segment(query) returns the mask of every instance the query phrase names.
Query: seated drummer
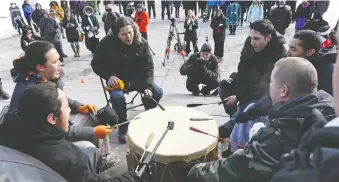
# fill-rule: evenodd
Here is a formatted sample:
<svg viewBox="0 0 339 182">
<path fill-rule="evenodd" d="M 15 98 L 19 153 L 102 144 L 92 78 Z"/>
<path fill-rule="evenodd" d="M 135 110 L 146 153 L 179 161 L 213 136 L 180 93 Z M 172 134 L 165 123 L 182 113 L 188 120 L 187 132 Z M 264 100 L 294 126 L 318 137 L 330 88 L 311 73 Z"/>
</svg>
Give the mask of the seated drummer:
<svg viewBox="0 0 339 182">
<path fill-rule="evenodd" d="M 219 76 L 218 69 L 218 62 L 215 56 L 211 54 L 211 46 L 206 42 L 201 48 L 200 52 L 192 54 L 186 62 L 181 66 L 180 71 L 181 75 L 187 75 L 186 86 L 187 90 L 191 92 L 194 95 L 198 95 L 201 93 L 204 95 L 209 95 L 211 91 L 217 88 L 219 84 L 218 77 Z M 199 84 L 206 84 L 200 91 Z"/>
<path fill-rule="evenodd" d="M 224 102 L 225 111 L 232 116 L 230 121 L 220 127 L 220 133 L 221 137 L 229 137 L 235 124 L 234 117 L 243 111 L 249 104 L 254 103 L 263 97 L 268 95 L 269 85 L 269 77 L 275 63 L 281 58 L 286 56 L 286 50 L 284 46 L 285 41 L 284 37 L 280 35 L 275 31 L 272 23 L 268 20 L 259 20 L 250 24 L 250 35 L 246 40 L 243 48 L 241 52 L 240 61 L 238 65 L 238 71 L 236 75 L 230 77 L 234 77 L 233 81 L 223 80 L 221 81 L 219 89 L 219 95 Z M 234 113 L 229 113 L 227 109 L 231 106 L 236 106 L 239 101 L 237 111 Z"/>
<path fill-rule="evenodd" d="M 108 85 L 114 89 L 110 93 L 110 99 L 113 107 L 116 111 L 119 117 L 119 123 L 124 123 L 127 119 L 127 114 L 126 101 L 124 95 L 125 92 L 137 91 L 146 95 L 142 99 L 142 101 L 146 110 L 157 107 L 157 105 L 153 100 L 146 97 L 153 97 L 156 101 L 160 100 L 163 94 L 162 90 L 154 81 L 154 65 L 152 56 L 150 53 L 149 46 L 146 40 L 142 38 L 137 26 L 133 22 L 133 20 L 127 17 L 120 17 L 115 22 L 112 30 L 113 34 L 105 37 L 97 46 L 91 65 L 95 73 L 106 80 Z M 119 127 L 119 142 L 123 144 L 127 142 L 127 137 L 126 133 L 128 128 L 128 124 Z M 118 86 L 118 80 L 122 80 L 126 86 L 124 90 L 115 89 L 119 87 Z"/>
<path fill-rule="evenodd" d="M 18 109 L 19 101 L 22 95 L 26 89 L 40 83 L 49 81 L 56 82 L 59 88 L 62 89 L 63 87 L 62 81 L 60 77 L 61 67 L 61 63 L 59 60 L 60 56 L 54 47 L 54 45 L 45 41 L 37 41 L 30 44 L 27 48 L 24 56 L 18 59 L 13 62 L 14 67 L 11 71 L 14 83 L 16 83 L 9 107 L 9 113 L 14 112 Z M 81 148 L 94 147 L 99 145 L 99 139 L 96 137 L 94 132 L 96 128 L 102 126 L 99 121 L 95 120 L 90 116 L 90 112 L 96 112 L 96 106 L 90 104 L 84 105 L 78 101 L 67 98 L 72 112 L 70 119 L 71 126 L 66 135 L 66 138 Z M 107 163 L 108 167 L 114 165 L 117 160 L 115 156 L 108 155 L 107 158 Z M 107 141 L 102 143 L 108 145 Z M 116 123 L 116 120 L 111 122 Z"/>
<path fill-rule="evenodd" d="M 295 34 L 289 44 L 288 56 L 295 57 L 302 57 L 310 61 L 315 67 L 317 71 L 318 75 L 319 82 L 318 89 L 323 90 L 332 95 L 332 80 L 334 65 L 336 60 L 337 54 L 336 46 L 333 46 L 321 48 L 321 41 L 318 33 L 311 30 L 301 30 Z"/>
<path fill-rule="evenodd" d="M 314 108 L 320 110 L 324 116 L 334 115 L 334 100 L 332 96 L 321 90 L 317 92 L 317 73 L 315 68 L 310 62 L 303 58 L 289 57 L 291 58 L 283 58 L 275 64 L 271 75 L 270 94 L 274 106 L 270 111 L 265 126 L 260 129 L 245 146 L 245 148 L 237 151 L 229 157 L 212 162 L 196 164 L 193 162 L 186 167 L 190 169 L 186 176 L 189 181 L 200 182 L 220 181 L 235 182 L 243 181 L 250 182 L 264 182 L 269 181 L 274 174 L 275 167 L 279 164 L 279 160 L 281 156 L 297 146 L 301 136 L 307 129 L 312 118 Z"/>
<path fill-rule="evenodd" d="M 4 122 L 0 127 L 0 144 L 17 150 L 27 154 L 39 160 L 57 172 L 68 181 L 73 182 L 129 182 L 140 181 L 134 172 L 131 172 L 119 177 L 114 177 L 109 175 L 101 176 L 100 173 L 103 162 L 99 152 L 96 148 L 90 147 L 82 150 L 71 142 L 65 139 L 66 134 L 69 128 L 69 122 L 71 109 L 68 104 L 69 103 L 65 93 L 60 89 L 58 89 L 56 84 L 51 82 L 46 82 L 28 88 L 22 95 L 19 100 L 18 109 L 18 113 L 8 113 L 5 117 Z M 105 137 L 110 133 L 105 130 L 100 131 L 95 134 L 101 137 Z"/>
</svg>

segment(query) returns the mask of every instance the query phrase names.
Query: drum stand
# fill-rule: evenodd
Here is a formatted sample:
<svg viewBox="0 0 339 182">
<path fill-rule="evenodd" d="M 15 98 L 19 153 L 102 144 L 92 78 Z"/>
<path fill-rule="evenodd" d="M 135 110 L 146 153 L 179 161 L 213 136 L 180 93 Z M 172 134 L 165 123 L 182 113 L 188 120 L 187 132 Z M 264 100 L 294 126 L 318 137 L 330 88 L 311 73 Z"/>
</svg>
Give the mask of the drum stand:
<svg viewBox="0 0 339 182">
<path fill-rule="evenodd" d="M 174 122 L 170 121 L 169 120 L 167 128 L 158 142 L 150 155 L 149 153 L 145 158 L 140 164 L 141 168 L 140 169 L 137 173 L 138 177 L 140 177 L 141 178 L 145 172 L 146 168 L 148 170 L 148 174 L 149 180 L 147 181 L 151 181 L 152 177 L 152 173 L 153 175 L 156 171 L 156 164 L 152 162 L 153 157 L 155 153 L 159 147 L 163 140 L 167 134 L 169 130 L 173 130 L 174 128 Z"/>
<path fill-rule="evenodd" d="M 170 50 L 171 46 L 171 43 L 174 37 L 177 41 L 179 46 L 178 45 L 180 51 L 179 51 L 182 56 L 182 57 L 185 62 L 185 59 L 183 53 L 183 49 L 179 35 L 177 28 L 175 24 L 175 20 L 176 19 L 172 18 L 168 36 L 166 49 L 165 52 L 164 60 L 162 64 L 163 67 L 165 67 L 165 65 L 166 57 L 168 61 L 169 59 Z"/>
</svg>

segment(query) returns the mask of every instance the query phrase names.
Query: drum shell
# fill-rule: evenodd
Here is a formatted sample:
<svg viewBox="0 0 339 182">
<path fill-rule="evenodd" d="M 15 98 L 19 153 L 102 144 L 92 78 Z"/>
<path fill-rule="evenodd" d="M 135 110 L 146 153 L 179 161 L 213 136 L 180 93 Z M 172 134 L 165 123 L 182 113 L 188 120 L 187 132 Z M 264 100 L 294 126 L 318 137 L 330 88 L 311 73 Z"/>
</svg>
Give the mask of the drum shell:
<svg viewBox="0 0 339 182">
<path fill-rule="evenodd" d="M 182 173 L 184 167 L 188 164 L 184 161 L 175 161 L 177 162 L 172 162 L 168 164 L 164 164 L 159 162 L 155 162 L 156 164 L 157 169 L 152 179 L 148 179 L 148 175 L 147 170 L 142 178 L 146 181 L 165 182 L 185 182 L 181 179 L 183 178 Z M 129 172 L 130 171 L 135 171 L 136 168 L 140 159 L 141 155 L 129 149 L 126 153 L 126 158 Z M 218 150 L 217 145 L 215 148 L 204 156 L 202 156 L 196 160 L 198 160 L 204 162 L 208 162 L 217 160 L 218 158 Z"/>
</svg>

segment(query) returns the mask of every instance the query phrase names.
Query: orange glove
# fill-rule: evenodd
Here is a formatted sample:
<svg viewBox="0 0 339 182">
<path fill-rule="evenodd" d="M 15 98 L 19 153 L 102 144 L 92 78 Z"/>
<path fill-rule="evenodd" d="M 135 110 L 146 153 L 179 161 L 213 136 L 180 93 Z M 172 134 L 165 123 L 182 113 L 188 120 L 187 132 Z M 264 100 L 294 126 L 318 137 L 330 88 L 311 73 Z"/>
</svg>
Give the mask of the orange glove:
<svg viewBox="0 0 339 182">
<path fill-rule="evenodd" d="M 97 109 L 95 105 L 89 104 L 81 106 L 80 106 L 78 110 L 78 112 L 82 114 L 97 113 Z"/>
<path fill-rule="evenodd" d="M 94 134 L 97 139 L 103 139 L 107 137 L 112 131 L 111 127 L 110 126 L 100 125 L 98 127 L 97 125 L 94 129 Z"/>
<path fill-rule="evenodd" d="M 111 91 L 115 89 L 119 90 L 123 90 L 124 89 L 124 85 L 123 81 L 119 79 L 117 82 L 117 86 L 118 87 L 114 88 L 111 86 L 107 85 L 105 88 L 106 91 Z"/>
</svg>

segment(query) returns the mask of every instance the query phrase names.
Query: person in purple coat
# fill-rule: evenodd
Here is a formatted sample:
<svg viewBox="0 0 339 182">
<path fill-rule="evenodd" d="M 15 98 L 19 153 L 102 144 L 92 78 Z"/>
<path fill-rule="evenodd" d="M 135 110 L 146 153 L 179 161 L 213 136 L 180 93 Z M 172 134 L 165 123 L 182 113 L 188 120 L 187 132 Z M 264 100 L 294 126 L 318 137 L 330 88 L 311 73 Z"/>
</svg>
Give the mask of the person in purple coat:
<svg viewBox="0 0 339 182">
<path fill-rule="evenodd" d="M 302 30 L 307 21 L 311 19 L 312 12 L 311 9 L 311 5 L 307 0 L 303 0 L 303 2 L 299 5 L 295 14 L 296 18 L 295 30 L 296 32 Z"/>
<path fill-rule="evenodd" d="M 71 12 L 73 15 L 73 16 L 77 18 L 78 23 L 80 23 L 80 17 L 79 19 L 80 15 L 79 12 L 77 8 L 77 3 L 78 5 L 79 0 L 72 0 L 68 2 L 70 3 L 69 4 Z"/>
</svg>

